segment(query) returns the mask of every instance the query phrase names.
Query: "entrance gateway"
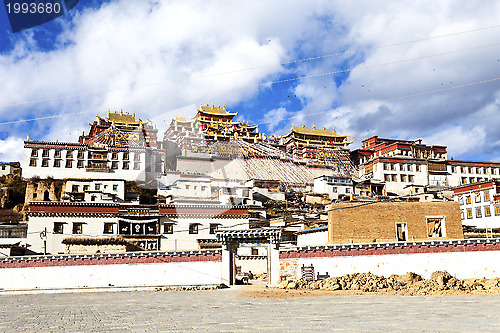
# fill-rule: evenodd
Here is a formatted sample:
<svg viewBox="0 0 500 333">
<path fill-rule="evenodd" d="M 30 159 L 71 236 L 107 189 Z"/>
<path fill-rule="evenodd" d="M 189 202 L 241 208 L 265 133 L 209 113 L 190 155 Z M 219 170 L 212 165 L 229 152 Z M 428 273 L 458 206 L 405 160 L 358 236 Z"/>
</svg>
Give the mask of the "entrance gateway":
<svg viewBox="0 0 500 333">
<path fill-rule="evenodd" d="M 281 230 L 277 228 L 267 228 L 265 229 L 233 230 L 217 230 L 216 233 L 217 238 L 222 245 L 222 283 L 228 286 L 236 284 L 236 271 L 235 258 L 237 249 L 240 244 L 257 243 L 267 243 L 267 286 L 278 286 L 280 282 L 280 274 L 279 251 L 281 236 Z"/>
</svg>

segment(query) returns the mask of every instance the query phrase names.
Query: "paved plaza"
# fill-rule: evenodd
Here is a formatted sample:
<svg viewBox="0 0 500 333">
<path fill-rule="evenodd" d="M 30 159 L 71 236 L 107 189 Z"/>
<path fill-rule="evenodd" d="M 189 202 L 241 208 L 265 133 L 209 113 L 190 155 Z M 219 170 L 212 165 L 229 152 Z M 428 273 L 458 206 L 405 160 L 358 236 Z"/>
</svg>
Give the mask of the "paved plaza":
<svg viewBox="0 0 500 333">
<path fill-rule="evenodd" d="M 482 296 L 400 297 L 372 296 L 346 296 L 300 297 L 279 299 L 244 297 L 240 296 L 243 286 L 228 289 L 199 291 L 170 291 L 164 292 L 140 291 L 34 294 L 0 294 L 0 331 L 11 332 L 218 332 L 358 332 L 362 331 L 383 332 L 498 332 L 500 328 L 498 310 L 500 306 L 500 295 Z"/>
</svg>

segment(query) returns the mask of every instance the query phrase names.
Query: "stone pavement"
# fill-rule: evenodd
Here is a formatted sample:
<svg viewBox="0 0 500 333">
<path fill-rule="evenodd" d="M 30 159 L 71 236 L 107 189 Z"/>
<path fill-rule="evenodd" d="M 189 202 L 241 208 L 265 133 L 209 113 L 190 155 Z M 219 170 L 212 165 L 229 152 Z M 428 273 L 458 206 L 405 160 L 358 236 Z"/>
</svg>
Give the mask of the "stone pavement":
<svg viewBox="0 0 500 333">
<path fill-rule="evenodd" d="M 198 291 L 140 291 L 34 294 L 12 294 L 0 293 L 0 331 L 5 332 L 214 332 L 358 332 L 363 331 L 380 332 L 500 332 L 500 295 L 482 296 L 400 297 L 378 296 L 346 296 L 300 297 L 279 299 L 240 297 L 240 292 L 246 286 L 238 286 L 230 289 Z"/>
</svg>

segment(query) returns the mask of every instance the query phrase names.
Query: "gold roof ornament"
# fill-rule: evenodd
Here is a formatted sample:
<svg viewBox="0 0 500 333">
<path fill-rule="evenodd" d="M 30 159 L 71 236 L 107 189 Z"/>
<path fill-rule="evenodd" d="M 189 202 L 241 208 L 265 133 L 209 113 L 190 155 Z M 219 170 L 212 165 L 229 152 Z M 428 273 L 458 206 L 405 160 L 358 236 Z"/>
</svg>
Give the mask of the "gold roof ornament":
<svg viewBox="0 0 500 333">
<path fill-rule="evenodd" d="M 311 128 L 316 129 L 315 124 L 316 123 L 313 123 L 313 127 Z"/>
</svg>

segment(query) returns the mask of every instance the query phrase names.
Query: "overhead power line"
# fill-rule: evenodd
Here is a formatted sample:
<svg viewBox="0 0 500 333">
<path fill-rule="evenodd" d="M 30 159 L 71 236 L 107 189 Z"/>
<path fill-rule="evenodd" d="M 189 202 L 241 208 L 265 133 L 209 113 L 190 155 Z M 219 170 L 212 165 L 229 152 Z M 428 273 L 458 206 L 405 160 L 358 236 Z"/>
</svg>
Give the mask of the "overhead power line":
<svg viewBox="0 0 500 333">
<path fill-rule="evenodd" d="M 491 47 L 500 45 L 500 43 L 494 43 L 475 47 L 451 51 L 418 57 L 397 60 L 384 63 L 365 66 L 357 66 L 342 70 L 335 71 L 291 78 L 260 83 L 232 88 L 213 91 L 190 95 L 180 96 L 170 100 L 181 100 L 204 96 L 209 94 L 212 95 L 253 88 L 301 80 L 303 79 L 320 77 L 355 71 L 387 66 L 415 61 L 442 56 Z M 0 122 L 0 125 L 6 125 L 27 122 L 43 120 L 73 115 L 77 115 L 92 112 L 99 112 L 100 110 L 94 109 L 84 111 L 62 114 L 58 114 L 27 119 L 16 120 L 4 122 Z M 132 107 L 140 105 L 151 104 L 161 101 L 165 101 L 165 99 L 157 99 L 157 100 L 140 103 L 131 104 L 124 107 Z M 278 120 L 260 123 L 261 124 L 280 122 L 289 118 Z M 333 110 L 316 113 L 313 114 L 318 114 L 333 111 Z M 303 117 L 304 115 L 290 117 L 290 119 L 298 117 Z M 441 89 L 432 92 L 443 91 L 447 89 Z M 489 80 L 479 82 L 484 83 Z M 479 83 L 470 83 L 473 85 Z M 461 87 L 466 85 L 456 86 Z"/>
<path fill-rule="evenodd" d="M 409 44 L 432 40 L 451 37 L 471 33 L 492 29 L 500 28 L 500 24 L 491 26 L 452 33 L 405 41 L 371 47 L 357 49 L 324 55 L 293 60 L 279 63 L 280 64 L 268 64 L 259 66 L 255 66 L 215 73 L 211 73 L 173 80 L 168 80 L 120 88 L 93 91 L 85 93 L 68 95 L 50 98 L 46 98 L 9 104 L 0 105 L 0 108 L 10 107 L 31 104 L 61 100 L 65 99 L 82 97 L 115 92 L 126 91 L 132 88 L 145 88 L 154 86 L 158 86 L 170 83 L 176 83 L 199 79 L 231 74 L 242 72 L 281 66 L 322 59 L 330 57 L 338 56 L 387 48 Z"/>
<path fill-rule="evenodd" d="M 299 118 L 317 115 L 324 114 L 336 111 L 358 108 L 363 106 L 379 104 L 379 103 L 388 102 L 406 99 L 416 97 L 428 95 L 467 87 L 499 81 L 500 77 L 496 77 L 496 78 L 463 84 L 445 88 L 422 92 L 401 96 L 379 100 L 374 100 L 366 102 L 363 102 L 348 106 L 344 106 L 329 110 L 306 114 L 297 115 L 277 120 L 270 121 L 257 124 L 257 125 L 261 125 L 284 121 Z"/>
</svg>

